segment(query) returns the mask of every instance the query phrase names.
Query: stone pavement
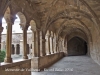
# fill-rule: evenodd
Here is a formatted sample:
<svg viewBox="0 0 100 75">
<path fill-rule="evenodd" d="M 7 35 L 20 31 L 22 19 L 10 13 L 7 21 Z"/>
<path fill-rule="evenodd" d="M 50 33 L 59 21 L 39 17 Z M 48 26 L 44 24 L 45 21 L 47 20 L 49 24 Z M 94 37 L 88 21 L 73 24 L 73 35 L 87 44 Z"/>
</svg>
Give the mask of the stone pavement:
<svg viewBox="0 0 100 75">
<path fill-rule="evenodd" d="M 53 65 L 49 68 L 47 69 L 43 69 L 46 71 L 38 72 L 32 72 L 32 75 L 100 75 L 100 66 L 93 61 L 90 57 L 86 56 L 68 56 L 70 57 L 66 57 L 62 59 Z"/>
</svg>

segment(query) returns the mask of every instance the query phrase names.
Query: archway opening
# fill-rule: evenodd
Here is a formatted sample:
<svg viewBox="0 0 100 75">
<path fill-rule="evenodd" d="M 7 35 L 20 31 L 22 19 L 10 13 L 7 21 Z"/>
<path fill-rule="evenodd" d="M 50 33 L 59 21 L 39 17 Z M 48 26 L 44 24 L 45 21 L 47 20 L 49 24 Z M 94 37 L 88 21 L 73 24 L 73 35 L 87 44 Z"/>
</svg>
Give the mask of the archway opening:
<svg viewBox="0 0 100 75">
<path fill-rule="evenodd" d="M 79 37 L 74 37 L 68 41 L 68 54 L 69 56 L 73 56 L 86 55 L 87 53 L 87 42 L 81 38 Z"/>
</svg>

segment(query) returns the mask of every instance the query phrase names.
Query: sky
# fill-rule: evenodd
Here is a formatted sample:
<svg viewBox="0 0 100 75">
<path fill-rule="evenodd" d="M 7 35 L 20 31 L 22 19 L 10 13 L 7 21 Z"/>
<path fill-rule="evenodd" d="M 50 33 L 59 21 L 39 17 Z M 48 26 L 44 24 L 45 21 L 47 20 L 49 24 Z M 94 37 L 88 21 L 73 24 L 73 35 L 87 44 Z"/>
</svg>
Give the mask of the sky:
<svg viewBox="0 0 100 75">
<path fill-rule="evenodd" d="M 22 33 L 22 30 L 19 24 L 20 24 L 20 20 L 18 16 L 16 14 L 17 19 L 15 21 L 13 26 L 12 27 L 12 33 Z M 6 34 L 7 32 L 6 26 L 7 26 L 5 19 L 3 17 L 2 21 L 2 25 L 4 29 L 3 30 L 2 34 Z M 29 27 L 27 32 L 31 32 L 30 28 L 32 27 Z"/>
</svg>

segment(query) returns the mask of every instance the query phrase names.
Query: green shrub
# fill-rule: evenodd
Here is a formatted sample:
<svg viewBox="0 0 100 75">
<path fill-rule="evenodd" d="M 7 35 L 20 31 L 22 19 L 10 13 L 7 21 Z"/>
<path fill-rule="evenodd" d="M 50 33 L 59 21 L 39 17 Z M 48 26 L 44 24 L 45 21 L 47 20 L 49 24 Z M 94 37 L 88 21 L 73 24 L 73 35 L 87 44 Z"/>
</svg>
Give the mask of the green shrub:
<svg viewBox="0 0 100 75">
<path fill-rule="evenodd" d="M 4 60 L 6 53 L 5 51 L 0 51 L 0 62 L 4 62 Z"/>
</svg>

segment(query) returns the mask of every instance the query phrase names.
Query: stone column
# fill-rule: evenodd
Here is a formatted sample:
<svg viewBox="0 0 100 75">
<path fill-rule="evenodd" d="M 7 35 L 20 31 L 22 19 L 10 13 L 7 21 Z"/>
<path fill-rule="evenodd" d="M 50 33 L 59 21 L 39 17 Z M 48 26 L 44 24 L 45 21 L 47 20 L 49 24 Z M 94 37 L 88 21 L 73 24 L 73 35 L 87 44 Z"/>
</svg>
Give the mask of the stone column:
<svg viewBox="0 0 100 75">
<path fill-rule="evenodd" d="M 50 42 L 50 49 L 52 55 L 54 53 L 53 46 L 53 32 L 51 30 Z"/>
<path fill-rule="evenodd" d="M 37 29 L 36 31 L 32 30 L 33 32 L 33 37 L 32 44 L 33 42 L 32 47 L 33 52 L 32 50 L 33 57 L 40 57 L 40 37 L 39 39 L 40 35 L 39 37 L 39 31 Z"/>
<path fill-rule="evenodd" d="M 58 50 L 60 53 L 60 40 L 58 43 Z"/>
<path fill-rule="evenodd" d="M 20 55 L 23 55 L 24 54 L 23 47 L 23 40 L 20 40 Z"/>
<path fill-rule="evenodd" d="M 62 41 L 63 51 L 64 53 L 65 48 L 64 43 L 64 39 L 62 39 Z"/>
<path fill-rule="evenodd" d="M 2 23 L 2 17 L 0 15 L 0 51 L 1 49 L 1 34 L 3 30 Z"/>
<path fill-rule="evenodd" d="M 12 61 L 11 55 L 12 45 L 12 23 L 7 23 L 7 34 L 6 47 L 6 56 L 4 61 L 7 63 L 11 63 Z"/>
<path fill-rule="evenodd" d="M 58 49 L 58 44 L 56 42 L 56 48 L 57 54 L 59 52 Z"/>
<path fill-rule="evenodd" d="M 51 54 L 50 49 L 50 35 L 49 31 L 47 31 L 46 38 L 46 49 L 47 53 L 46 51 L 47 55 L 49 55 Z"/>
<path fill-rule="evenodd" d="M 61 38 L 60 45 L 60 49 L 61 51 L 59 52 L 63 52 L 63 40 Z"/>
<path fill-rule="evenodd" d="M 1 34 L 3 30 L 3 27 L 1 27 L 2 25 L 1 23 L 0 30 L 0 51 L 1 49 Z"/>
<path fill-rule="evenodd" d="M 20 45 L 18 44 L 16 44 L 16 54 L 20 54 Z"/>
<path fill-rule="evenodd" d="M 23 57 L 24 59 L 28 59 L 27 52 L 27 28 L 25 28 L 27 27 L 23 28 Z"/>
<path fill-rule="evenodd" d="M 44 36 L 41 30 L 40 32 L 40 54 L 41 56 L 45 56 L 46 55 L 45 48 L 45 40 L 46 42 L 45 38 L 45 34 Z"/>
<path fill-rule="evenodd" d="M 13 43 L 12 45 L 12 49 L 11 53 L 14 54 L 15 54 L 15 48 Z"/>
<path fill-rule="evenodd" d="M 61 53 L 63 49 L 62 44 L 62 38 L 60 41 L 60 51 Z"/>
<path fill-rule="evenodd" d="M 59 54 L 60 50 L 60 40 L 58 40 L 57 43 L 57 51 Z"/>
<path fill-rule="evenodd" d="M 56 44 L 57 44 L 56 41 L 56 35 L 54 34 L 53 42 L 54 46 L 53 44 L 54 53 L 57 53 Z"/>
<path fill-rule="evenodd" d="M 29 44 L 27 44 L 27 54 L 31 53 L 30 52 L 29 49 L 30 51 L 29 47 Z"/>
<path fill-rule="evenodd" d="M 68 55 L 67 45 L 67 41 L 65 39 L 64 44 L 64 52 L 65 56 Z"/>
</svg>

